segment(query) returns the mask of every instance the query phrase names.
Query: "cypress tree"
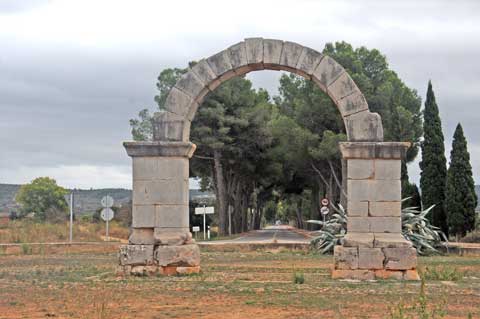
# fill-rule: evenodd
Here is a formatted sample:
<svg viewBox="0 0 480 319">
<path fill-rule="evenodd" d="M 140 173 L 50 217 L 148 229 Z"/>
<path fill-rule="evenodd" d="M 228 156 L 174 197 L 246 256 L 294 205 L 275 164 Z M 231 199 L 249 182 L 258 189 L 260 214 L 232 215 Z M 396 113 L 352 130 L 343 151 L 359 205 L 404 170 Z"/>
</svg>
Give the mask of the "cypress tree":
<svg viewBox="0 0 480 319">
<path fill-rule="evenodd" d="M 446 199 L 446 208 L 448 220 L 449 231 L 451 235 L 461 236 L 465 236 L 467 232 L 473 230 L 475 225 L 475 209 L 477 205 L 477 199 L 470 161 L 470 156 L 467 147 L 467 143 L 460 122 L 457 126 L 453 137 L 452 148 L 450 156 L 450 164 L 447 176 Z"/>
<path fill-rule="evenodd" d="M 445 154 L 444 141 L 438 107 L 436 103 L 434 94 L 431 83 L 429 80 L 424 112 L 424 139 L 421 145 L 422 155 L 422 161 L 420 162 L 421 174 L 420 185 L 422 197 L 422 204 L 425 209 L 435 204 L 435 207 L 429 217 L 433 225 L 440 227 L 445 234 L 448 234 L 448 230 L 447 219 L 445 211 L 445 192 L 447 171 Z"/>
</svg>

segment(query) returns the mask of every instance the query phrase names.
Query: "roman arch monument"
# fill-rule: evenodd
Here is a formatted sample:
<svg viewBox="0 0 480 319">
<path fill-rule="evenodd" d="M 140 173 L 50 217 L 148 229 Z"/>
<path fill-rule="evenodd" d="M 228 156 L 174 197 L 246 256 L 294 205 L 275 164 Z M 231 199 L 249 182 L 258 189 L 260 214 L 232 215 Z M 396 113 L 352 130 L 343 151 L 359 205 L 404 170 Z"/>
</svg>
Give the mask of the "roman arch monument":
<svg viewBox="0 0 480 319">
<path fill-rule="evenodd" d="M 197 109 L 206 95 L 228 79 L 253 71 L 267 69 L 293 72 L 315 82 L 334 102 L 344 120 L 348 141 L 340 144 L 342 156 L 346 163 L 348 231 L 342 246 L 335 246 L 333 278 L 371 279 L 380 278 L 417 279 L 416 266 L 416 251 L 401 233 L 401 184 L 400 180 L 401 160 L 410 144 L 403 142 L 383 142 L 383 130 L 380 115 L 371 112 L 363 95 L 343 67 L 331 58 L 317 51 L 292 42 L 259 38 L 248 38 L 206 59 L 201 60 L 179 79 L 168 95 L 165 106 L 166 110 L 155 114 L 153 141 L 143 142 L 125 142 L 124 146 L 133 163 L 133 206 L 132 231 L 128 245 L 122 246 L 119 255 L 121 271 L 128 274 L 177 274 L 200 272 L 200 259 L 199 248 L 192 239 L 189 227 L 189 160 L 197 147 L 190 141 L 190 126 Z"/>
</svg>

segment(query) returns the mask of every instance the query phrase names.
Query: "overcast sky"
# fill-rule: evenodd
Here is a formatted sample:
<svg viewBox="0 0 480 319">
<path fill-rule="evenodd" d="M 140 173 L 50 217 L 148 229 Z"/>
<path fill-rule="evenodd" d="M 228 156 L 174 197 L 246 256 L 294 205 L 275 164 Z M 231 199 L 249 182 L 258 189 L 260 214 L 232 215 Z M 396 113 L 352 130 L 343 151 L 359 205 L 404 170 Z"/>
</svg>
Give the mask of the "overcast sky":
<svg viewBox="0 0 480 319">
<path fill-rule="evenodd" d="M 238 1 L 56 0 L 0 0 L 0 183 L 25 183 L 39 176 L 55 177 L 59 184 L 66 187 L 131 187 L 131 164 L 121 142 L 130 139 L 129 120 L 142 108 L 155 108 L 154 101 L 156 77 L 164 67 L 186 67 L 187 62 L 209 56 L 247 37 L 277 38 L 296 42 L 321 51 L 327 42 L 344 40 L 354 45 L 378 49 L 387 56 L 391 67 L 409 87 L 415 88 L 424 100 L 428 79 L 432 80 L 443 123 L 448 159 L 452 135 L 457 123 L 461 122 L 468 140 L 475 178 L 478 184 L 480 169 L 480 1 L 404 1 L 346 1 L 292 0 L 254 1 L 244 0 Z M 275 94 L 279 74 L 272 71 L 249 73 L 255 87 L 265 87 Z M 409 167 L 412 180 L 419 181 L 418 160 Z"/>
</svg>

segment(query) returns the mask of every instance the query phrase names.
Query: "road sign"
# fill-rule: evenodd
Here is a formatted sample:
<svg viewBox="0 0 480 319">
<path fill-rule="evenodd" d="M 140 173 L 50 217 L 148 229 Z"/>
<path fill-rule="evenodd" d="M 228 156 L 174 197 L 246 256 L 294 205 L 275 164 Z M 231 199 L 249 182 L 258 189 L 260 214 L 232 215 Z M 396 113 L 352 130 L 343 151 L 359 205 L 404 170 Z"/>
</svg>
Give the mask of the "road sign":
<svg viewBox="0 0 480 319">
<path fill-rule="evenodd" d="M 200 230 L 200 226 L 193 226 L 192 228 L 193 232 L 199 232 Z"/>
<path fill-rule="evenodd" d="M 109 221 L 113 219 L 114 215 L 114 211 L 110 208 L 103 208 L 100 215 L 101 215 L 101 218 L 105 221 Z"/>
<path fill-rule="evenodd" d="M 329 211 L 328 207 L 324 206 L 323 206 L 320 211 L 321 211 L 322 215 L 326 215 L 330 212 Z"/>
<path fill-rule="evenodd" d="M 195 210 L 195 214 L 197 215 L 210 214 L 214 214 L 214 207 L 196 207 Z"/>
<path fill-rule="evenodd" d="M 329 201 L 328 198 L 323 198 L 321 201 L 322 206 L 327 206 L 329 205 Z"/>
<path fill-rule="evenodd" d="M 105 196 L 101 199 L 101 203 L 102 207 L 107 208 L 109 208 L 113 206 L 114 201 L 112 197 L 108 195 L 106 196 Z"/>
</svg>

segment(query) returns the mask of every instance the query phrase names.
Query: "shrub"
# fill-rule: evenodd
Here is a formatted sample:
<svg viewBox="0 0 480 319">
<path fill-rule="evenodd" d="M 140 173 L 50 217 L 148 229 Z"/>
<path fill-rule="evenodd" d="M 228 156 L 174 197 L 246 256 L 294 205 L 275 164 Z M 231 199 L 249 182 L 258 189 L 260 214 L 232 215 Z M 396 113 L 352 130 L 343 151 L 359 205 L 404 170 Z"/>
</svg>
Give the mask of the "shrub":
<svg viewBox="0 0 480 319">
<path fill-rule="evenodd" d="M 293 281 L 296 284 L 303 284 L 305 282 L 304 275 L 303 273 L 299 272 L 294 272 Z"/>
</svg>

